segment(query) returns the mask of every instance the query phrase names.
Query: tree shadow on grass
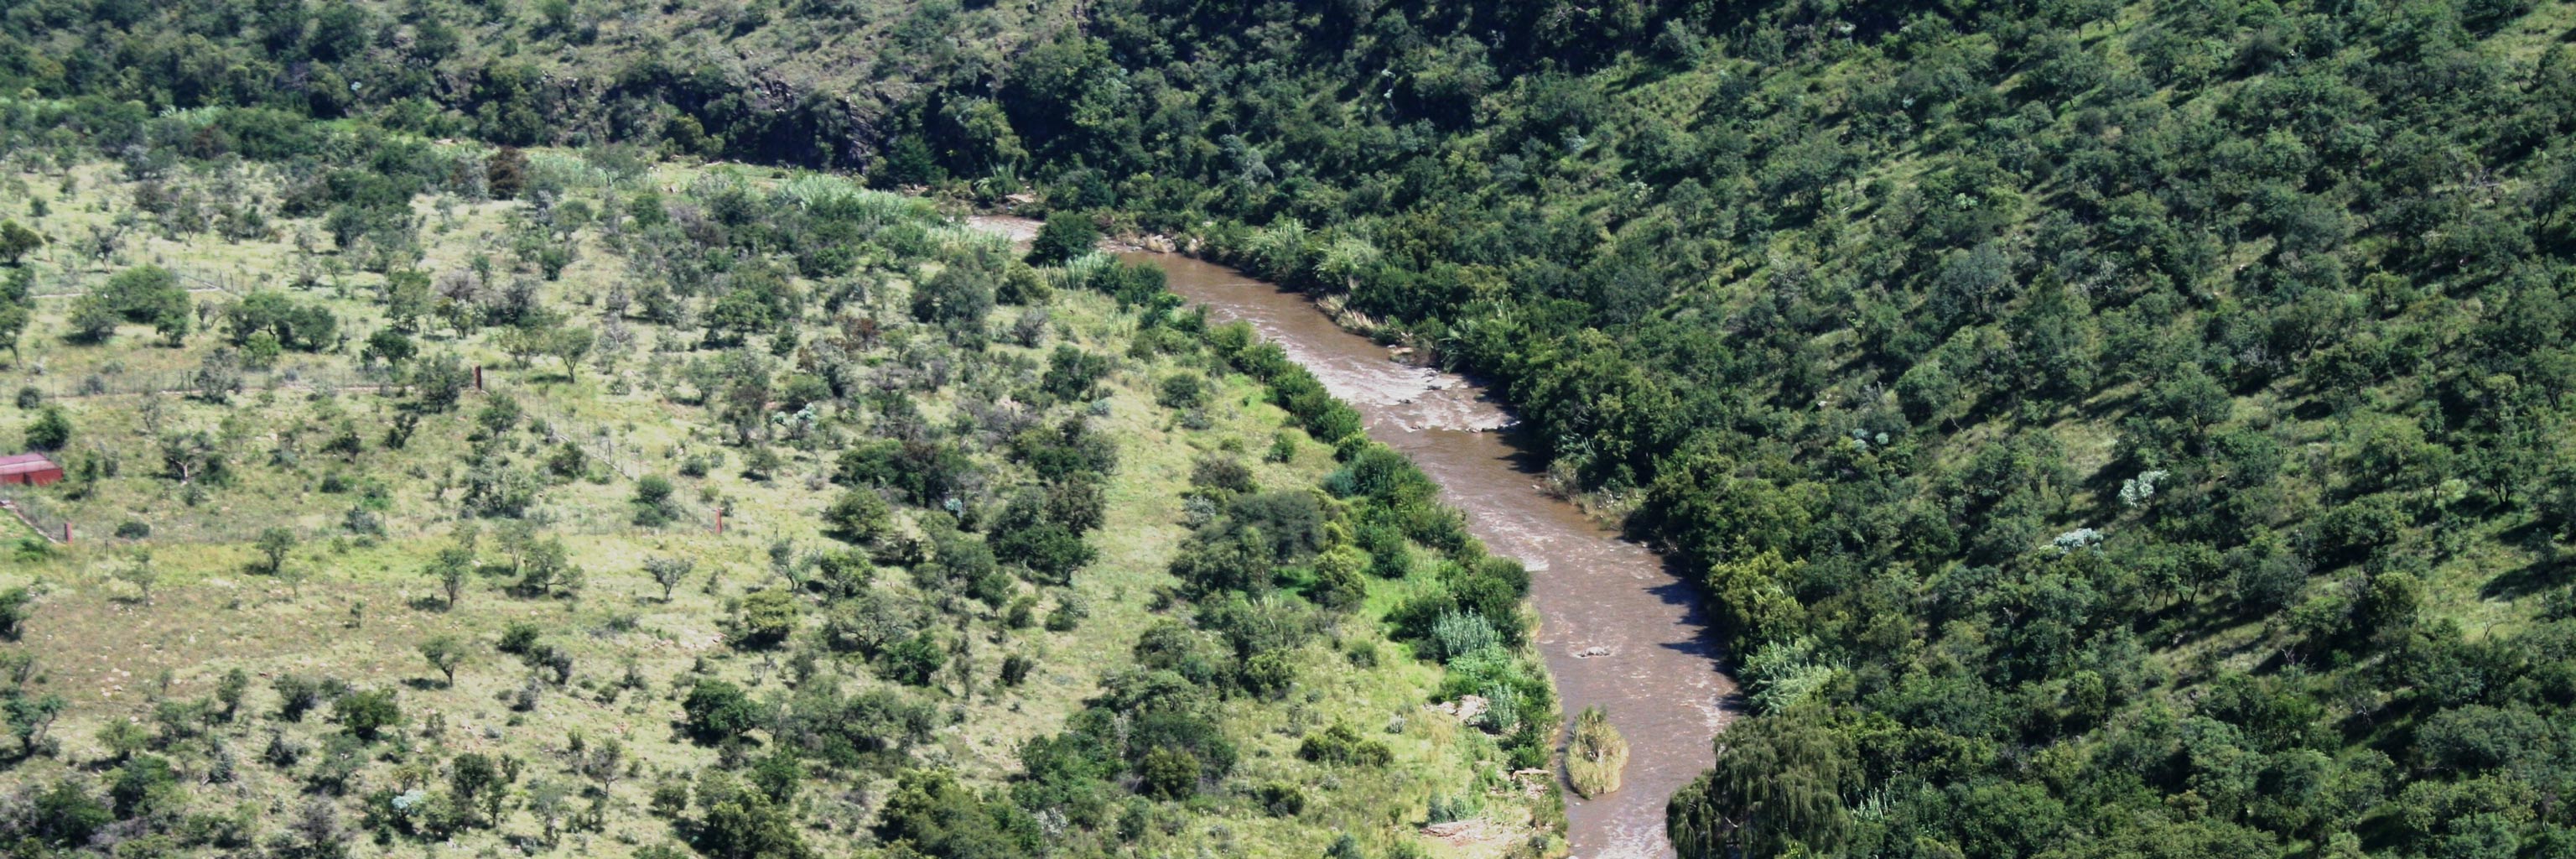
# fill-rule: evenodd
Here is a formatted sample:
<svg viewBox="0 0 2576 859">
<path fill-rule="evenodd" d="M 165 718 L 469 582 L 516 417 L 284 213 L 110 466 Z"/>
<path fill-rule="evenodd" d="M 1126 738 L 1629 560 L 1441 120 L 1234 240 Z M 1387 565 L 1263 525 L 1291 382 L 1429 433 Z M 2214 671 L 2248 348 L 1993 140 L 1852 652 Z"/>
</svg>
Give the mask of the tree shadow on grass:
<svg viewBox="0 0 2576 859">
<path fill-rule="evenodd" d="M 2571 564 L 2566 556 L 2554 556 L 2506 571 L 2490 579 L 2480 587 L 2481 598 L 2512 600 L 2536 594 L 2554 587 L 2568 579 L 2571 573 L 2576 573 L 2576 564 Z"/>
</svg>

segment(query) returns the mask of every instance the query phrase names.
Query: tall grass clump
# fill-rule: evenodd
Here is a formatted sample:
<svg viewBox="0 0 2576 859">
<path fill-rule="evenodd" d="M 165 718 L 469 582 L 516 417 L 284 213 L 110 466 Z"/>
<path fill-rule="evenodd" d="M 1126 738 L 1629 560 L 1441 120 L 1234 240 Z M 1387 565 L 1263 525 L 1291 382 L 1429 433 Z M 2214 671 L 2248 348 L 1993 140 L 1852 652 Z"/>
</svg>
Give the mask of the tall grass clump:
<svg viewBox="0 0 2576 859">
<path fill-rule="evenodd" d="M 1569 781 L 1576 791 L 1587 799 L 1618 791 L 1629 752 L 1627 743 L 1618 731 L 1607 722 L 1606 712 L 1597 705 L 1585 709 L 1578 714 L 1566 752 L 1565 763 Z"/>
</svg>

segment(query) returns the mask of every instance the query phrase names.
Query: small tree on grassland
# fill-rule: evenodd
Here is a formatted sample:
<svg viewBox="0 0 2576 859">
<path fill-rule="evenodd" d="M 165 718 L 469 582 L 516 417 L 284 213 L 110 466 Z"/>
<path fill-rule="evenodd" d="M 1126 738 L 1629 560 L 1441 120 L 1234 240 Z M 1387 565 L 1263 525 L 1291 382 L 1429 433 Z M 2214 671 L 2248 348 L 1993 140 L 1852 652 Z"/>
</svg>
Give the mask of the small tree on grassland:
<svg viewBox="0 0 2576 859">
<path fill-rule="evenodd" d="M 454 635 L 438 635 L 424 642 L 419 646 L 420 653 L 434 668 L 442 672 L 446 686 L 453 687 L 455 671 L 466 661 L 468 651 L 464 642 Z"/>
<path fill-rule="evenodd" d="M 143 605 L 148 606 L 152 605 L 152 591 L 160 577 L 159 569 L 153 562 L 152 554 L 148 549 L 138 551 L 130 563 L 117 569 L 114 573 L 118 579 L 136 587 Z"/>
<path fill-rule="evenodd" d="M 282 527 L 270 527 L 261 531 L 255 541 L 254 548 L 261 556 L 259 571 L 274 575 L 282 572 L 287 558 L 298 542 L 292 531 Z"/>
<path fill-rule="evenodd" d="M 662 587 L 666 604 L 671 600 L 674 589 L 692 573 L 695 565 L 693 560 L 675 557 L 658 556 L 646 559 L 644 567 L 654 582 Z"/>
<path fill-rule="evenodd" d="M 374 741 L 386 729 L 401 724 L 403 716 L 392 692 L 384 690 L 358 692 L 354 691 L 344 695 L 334 702 L 335 714 L 349 733 L 361 740 Z"/>
<path fill-rule="evenodd" d="M 464 588 L 476 565 L 476 556 L 472 549 L 461 545 L 440 549 L 434 556 L 430 565 L 430 571 L 437 579 L 445 595 L 445 608 L 452 610 L 457 606 Z"/>
</svg>

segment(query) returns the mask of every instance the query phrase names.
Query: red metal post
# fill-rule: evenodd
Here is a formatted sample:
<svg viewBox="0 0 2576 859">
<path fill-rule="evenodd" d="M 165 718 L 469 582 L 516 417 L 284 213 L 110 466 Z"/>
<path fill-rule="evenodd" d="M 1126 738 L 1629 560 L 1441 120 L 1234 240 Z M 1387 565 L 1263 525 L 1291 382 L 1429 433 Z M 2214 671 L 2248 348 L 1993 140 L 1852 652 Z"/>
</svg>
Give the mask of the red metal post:
<svg viewBox="0 0 2576 859">
<path fill-rule="evenodd" d="M 723 534 L 725 529 L 724 514 L 722 510 L 715 511 L 715 533 L 719 535 Z"/>
</svg>

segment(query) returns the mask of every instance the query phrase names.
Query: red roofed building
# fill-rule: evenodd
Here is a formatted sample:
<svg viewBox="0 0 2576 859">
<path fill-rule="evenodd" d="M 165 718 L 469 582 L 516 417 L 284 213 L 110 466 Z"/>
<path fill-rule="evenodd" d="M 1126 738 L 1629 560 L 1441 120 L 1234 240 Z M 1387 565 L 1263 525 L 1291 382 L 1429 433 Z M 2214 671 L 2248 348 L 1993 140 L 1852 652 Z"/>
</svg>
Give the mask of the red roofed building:
<svg viewBox="0 0 2576 859">
<path fill-rule="evenodd" d="M 38 486 L 50 485 L 63 479 L 65 475 L 63 468 L 40 453 L 26 453 L 0 457 L 0 485 L 20 484 Z"/>
</svg>

